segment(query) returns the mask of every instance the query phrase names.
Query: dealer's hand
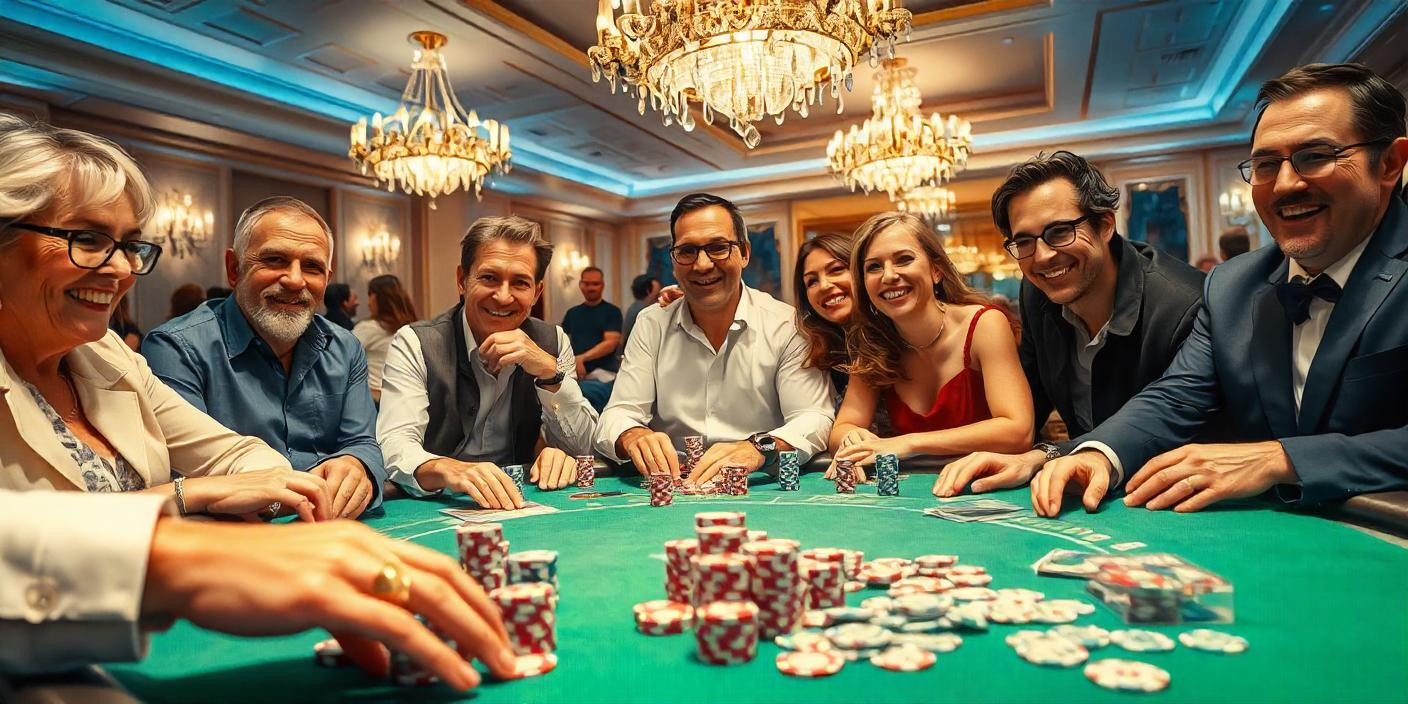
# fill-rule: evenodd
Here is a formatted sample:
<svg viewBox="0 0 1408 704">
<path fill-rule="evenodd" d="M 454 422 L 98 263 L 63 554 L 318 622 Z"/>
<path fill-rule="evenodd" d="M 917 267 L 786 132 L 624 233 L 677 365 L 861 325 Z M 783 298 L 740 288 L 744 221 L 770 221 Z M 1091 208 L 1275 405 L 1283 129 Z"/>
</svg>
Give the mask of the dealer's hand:
<svg viewBox="0 0 1408 704">
<path fill-rule="evenodd" d="M 513 480 L 496 465 L 488 462 L 467 462 L 446 458 L 437 458 L 421 465 L 415 472 L 416 482 L 426 491 L 448 490 L 452 492 L 466 494 L 482 507 L 494 509 L 516 509 L 524 507 L 522 497 Z"/>
<path fill-rule="evenodd" d="M 309 472 L 324 479 L 333 497 L 329 510 L 331 518 L 356 518 L 362 514 L 373 497 L 375 488 L 363 464 L 351 456 L 344 455 L 330 458 L 311 468 Z"/>
<path fill-rule="evenodd" d="M 934 484 L 932 492 L 936 497 L 951 497 L 962 493 L 966 486 L 973 494 L 1026 485 L 1046 461 L 1046 453 L 1040 449 L 1017 455 L 982 452 L 973 453 L 948 464 L 942 470 Z"/>
<path fill-rule="evenodd" d="M 748 440 L 733 442 L 720 442 L 709 447 L 702 456 L 686 481 L 687 484 L 700 485 L 719 475 L 725 466 L 737 466 L 744 467 L 750 473 L 762 468 L 766 460 L 762 453 Z"/>
<path fill-rule="evenodd" d="M 516 364 L 526 372 L 537 379 L 549 379 L 557 374 L 557 358 L 541 349 L 520 328 L 489 335 L 480 345 L 479 350 L 485 368 L 496 375 L 502 368 L 511 364 Z"/>
<path fill-rule="evenodd" d="M 576 459 L 558 448 L 546 447 L 540 453 L 536 459 L 530 471 L 529 482 L 537 485 L 540 490 L 554 490 L 559 489 L 575 481 L 577 474 Z"/>
<path fill-rule="evenodd" d="M 1099 451 L 1085 450 L 1049 461 L 1035 476 L 1031 483 L 1031 494 L 1033 507 L 1038 516 L 1055 517 L 1059 515 L 1064 493 L 1080 494 L 1085 511 L 1094 513 L 1110 487 L 1113 468 L 1109 460 Z"/>
<path fill-rule="evenodd" d="M 1176 512 L 1192 512 L 1200 510 L 1218 501 L 1255 496 L 1278 484 L 1296 484 L 1300 482 L 1281 444 L 1275 440 L 1257 443 L 1188 445 L 1154 457 L 1129 479 L 1125 504 L 1134 507 L 1142 505 L 1151 510 L 1172 509 Z"/>
<path fill-rule="evenodd" d="M 665 433 L 654 431 L 644 427 L 636 427 L 623 432 L 616 441 L 617 456 L 629 458 L 639 473 L 643 476 L 654 474 L 669 474 L 677 480 L 680 472 L 679 460 L 669 436 Z"/>
</svg>

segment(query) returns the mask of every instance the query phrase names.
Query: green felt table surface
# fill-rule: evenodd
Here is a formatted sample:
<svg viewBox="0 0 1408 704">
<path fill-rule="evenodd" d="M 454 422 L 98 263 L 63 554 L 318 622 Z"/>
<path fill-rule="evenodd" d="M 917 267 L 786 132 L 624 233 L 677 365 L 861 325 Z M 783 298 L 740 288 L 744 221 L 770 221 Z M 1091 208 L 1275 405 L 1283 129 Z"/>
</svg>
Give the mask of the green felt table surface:
<svg viewBox="0 0 1408 704">
<path fill-rule="evenodd" d="M 245 639 L 206 632 L 184 623 L 153 639 L 149 656 L 140 664 L 111 666 L 110 671 L 139 698 L 155 702 L 428 701 L 532 702 L 563 701 L 856 702 L 860 701 L 1013 702 L 1213 701 L 1230 702 L 1400 702 L 1408 700 L 1408 551 L 1326 519 L 1256 504 L 1178 515 L 1109 504 L 1093 516 L 1078 509 L 1054 520 L 1034 516 L 1026 489 L 991 494 L 1027 508 L 1017 517 L 996 522 L 960 524 L 927 516 L 920 511 L 937 503 L 929 493 L 932 475 L 905 476 L 900 497 L 874 497 L 874 485 L 862 485 L 856 495 L 838 496 L 830 483 L 813 474 L 803 477 L 801 492 L 779 492 L 771 482 L 756 482 L 747 497 L 679 497 L 671 507 L 649 507 L 647 493 L 632 480 L 599 477 L 597 490 L 626 490 L 627 496 L 571 500 L 572 488 L 551 493 L 528 489 L 527 498 L 559 509 L 558 513 L 507 520 L 503 528 L 513 550 L 550 549 L 560 551 L 559 666 L 547 676 L 512 682 L 488 682 L 464 696 L 442 687 L 395 688 L 350 669 L 318 668 L 311 653 L 320 631 L 282 638 Z M 804 547 L 845 547 L 865 551 L 867 558 L 949 553 L 989 569 L 996 587 L 1027 587 L 1058 597 L 1086 598 L 1082 581 L 1036 576 L 1031 563 L 1053 548 L 1172 552 L 1223 575 L 1236 585 L 1236 623 L 1221 628 L 1248 638 L 1251 648 L 1241 655 L 1219 655 L 1178 647 L 1174 652 L 1134 654 L 1110 647 L 1092 652 L 1091 660 L 1118 656 L 1154 663 L 1171 673 L 1171 686 L 1158 694 L 1129 694 L 1103 690 L 1085 679 L 1080 668 L 1039 668 L 1017 657 L 1002 636 L 1023 626 L 994 625 L 989 633 L 964 634 L 964 644 L 924 673 L 896 673 L 852 662 L 835 676 L 813 680 L 785 677 L 772 664 L 778 647 L 762 643 L 755 661 L 732 667 L 707 666 L 695 661 L 692 635 L 649 637 L 635 632 L 631 605 L 663 596 L 663 541 L 692 535 L 694 512 L 735 509 L 746 511 L 749 527 L 801 541 Z M 452 499 L 402 500 L 387 503 L 385 516 L 366 521 L 382 533 L 455 555 L 454 525 L 439 509 L 465 505 Z M 1078 623 L 1120 628 L 1117 616 L 1099 607 Z M 883 591 L 865 590 L 848 596 L 851 604 Z M 1184 627 L 1154 627 L 1173 636 Z"/>
</svg>

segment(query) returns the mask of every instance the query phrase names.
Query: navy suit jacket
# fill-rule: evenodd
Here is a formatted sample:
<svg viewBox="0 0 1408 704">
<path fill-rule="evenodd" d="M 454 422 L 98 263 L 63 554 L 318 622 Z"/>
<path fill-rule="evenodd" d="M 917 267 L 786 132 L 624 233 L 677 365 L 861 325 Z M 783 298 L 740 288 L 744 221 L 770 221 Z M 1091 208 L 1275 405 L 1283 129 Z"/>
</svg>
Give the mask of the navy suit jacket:
<svg viewBox="0 0 1408 704">
<path fill-rule="evenodd" d="M 1279 439 L 1301 481 L 1301 487 L 1277 487 L 1282 500 L 1317 503 L 1363 493 L 1408 487 L 1408 284 L 1403 283 L 1408 265 L 1408 206 L 1395 195 L 1347 281 L 1307 375 L 1299 415 L 1295 408 L 1292 377 L 1292 327 L 1276 297 L 1276 286 L 1288 279 L 1288 261 L 1277 247 L 1266 247 L 1217 265 L 1204 284 L 1204 302 L 1192 330 L 1164 375 L 1130 400 L 1119 412 L 1077 441 L 1101 441 L 1117 453 L 1127 478 L 1154 456 L 1190 442 L 1214 412 L 1221 410 L 1223 426 L 1237 443 Z"/>
</svg>

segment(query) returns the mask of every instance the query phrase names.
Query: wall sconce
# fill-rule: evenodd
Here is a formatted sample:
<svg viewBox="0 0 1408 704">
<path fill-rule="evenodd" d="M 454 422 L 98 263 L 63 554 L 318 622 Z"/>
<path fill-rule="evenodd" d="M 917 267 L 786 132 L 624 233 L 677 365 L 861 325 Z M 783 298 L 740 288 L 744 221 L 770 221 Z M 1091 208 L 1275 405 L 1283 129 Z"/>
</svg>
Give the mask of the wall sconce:
<svg viewBox="0 0 1408 704">
<path fill-rule="evenodd" d="M 565 287 L 571 286 L 577 280 L 584 269 L 591 265 L 590 258 L 579 251 L 573 250 L 568 252 L 561 272 L 562 280 L 562 285 Z"/>
<path fill-rule="evenodd" d="M 363 268 L 388 270 L 394 268 L 399 258 L 401 243 L 400 238 L 391 236 L 387 229 L 383 228 L 374 234 L 362 238 L 361 244 L 362 262 Z"/>
<path fill-rule="evenodd" d="M 191 256 L 208 244 L 213 232 L 213 213 L 207 209 L 202 215 L 193 203 L 193 197 L 189 194 L 174 189 L 161 195 L 149 226 L 152 230 L 153 239 L 163 247 L 163 251 L 177 258 Z"/>
<path fill-rule="evenodd" d="M 1219 209 L 1222 216 L 1230 225 L 1249 227 L 1254 226 L 1257 221 L 1257 215 L 1248 189 L 1233 187 L 1223 192 L 1219 197 Z"/>
</svg>

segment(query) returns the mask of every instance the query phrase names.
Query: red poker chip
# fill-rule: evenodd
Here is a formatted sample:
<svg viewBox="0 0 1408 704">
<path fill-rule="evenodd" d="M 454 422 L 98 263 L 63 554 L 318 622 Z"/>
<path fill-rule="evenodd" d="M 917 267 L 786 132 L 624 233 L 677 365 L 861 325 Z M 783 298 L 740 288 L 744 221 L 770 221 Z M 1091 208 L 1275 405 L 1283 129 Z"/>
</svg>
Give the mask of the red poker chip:
<svg viewBox="0 0 1408 704">
<path fill-rule="evenodd" d="M 928 650 L 909 645 L 902 645 L 888 648 L 870 657 L 871 664 L 887 670 L 903 672 L 913 672 L 925 670 L 932 666 L 936 661 L 936 655 Z"/>
<path fill-rule="evenodd" d="M 556 666 L 558 659 L 555 653 L 536 653 L 517 656 L 515 664 L 515 678 L 524 678 L 542 675 L 552 671 Z"/>
<path fill-rule="evenodd" d="M 637 628 L 642 633 L 648 635 L 669 635 L 682 633 L 686 630 L 693 618 L 693 608 L 688 604 L 664 600 L 654 600 L 635 605 L 634 612 Z"/>
<path fill-rule="evenodd" d="M 775 659 L 775 665 L 779 671 L 790 676 L 803 677 L 822 677 L 836 674 L 844 667 L 846 660 L 844 656 L 834 651 L 787 651 L 778 654 Z"/>
</svg>

